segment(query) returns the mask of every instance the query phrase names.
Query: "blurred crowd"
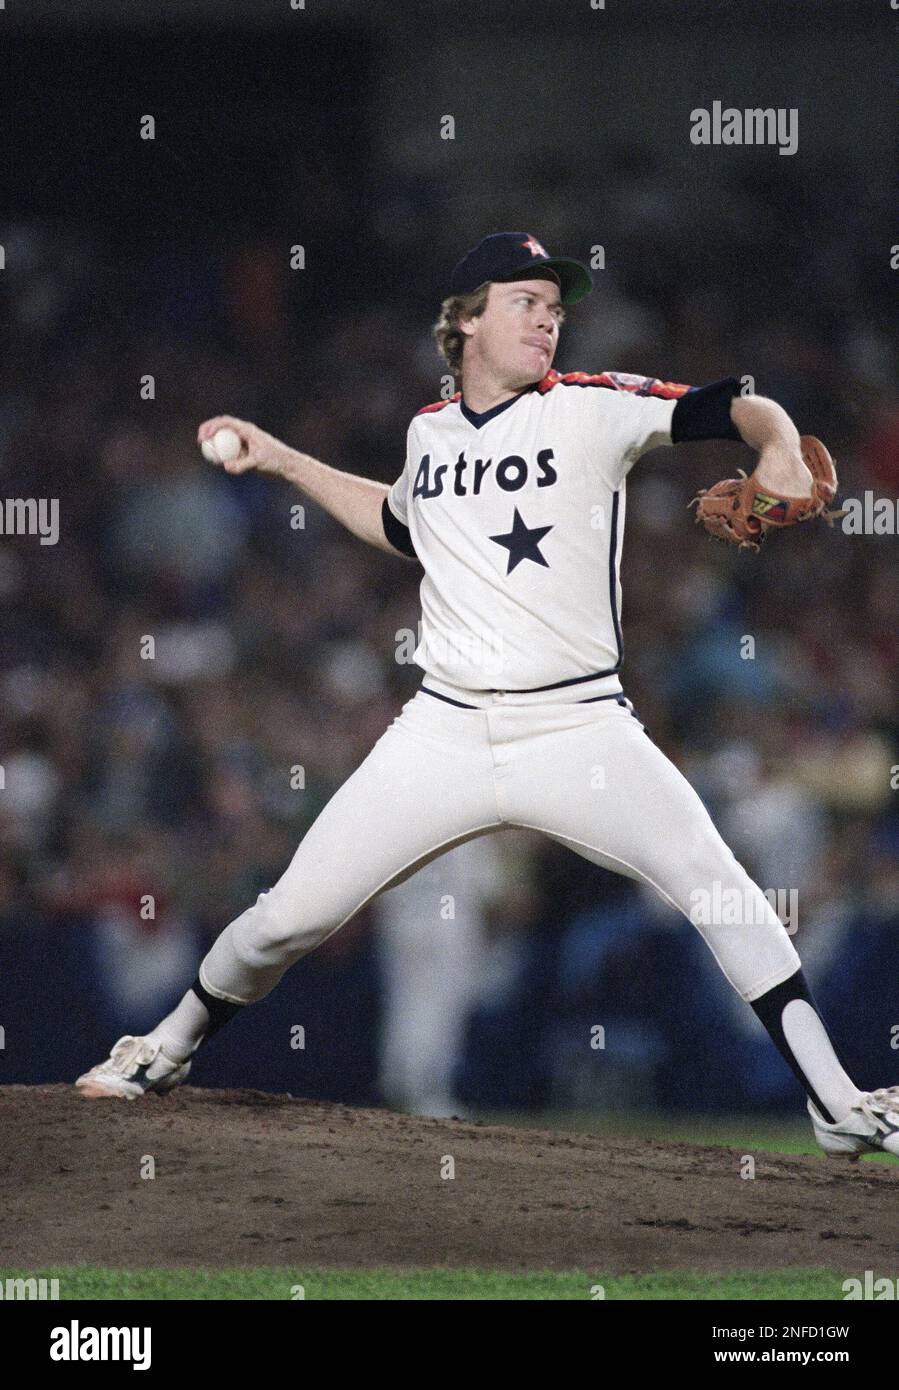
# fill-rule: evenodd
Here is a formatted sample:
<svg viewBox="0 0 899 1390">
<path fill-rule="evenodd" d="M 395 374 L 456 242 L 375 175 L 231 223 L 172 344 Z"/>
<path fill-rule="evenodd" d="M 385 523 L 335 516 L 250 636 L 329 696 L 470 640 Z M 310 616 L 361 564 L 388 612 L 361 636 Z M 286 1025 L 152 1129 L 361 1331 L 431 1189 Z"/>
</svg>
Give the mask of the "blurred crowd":
<svg viewBox="0 0 899 1390">
<path fill-rule="evenodd" d="M 367 270 L 337 287 L 280 273 L 281 249 L 261 239 L 227 247 L 121 247 L 71 226 L 28 223 L 4 228 L 4 390 L 0 405 L 0 496 L 59 498 L 59 544 L 0 536 L 0 941 L 5 1019 L 78 1011 L 75 1053 L 148 1025 L 191 980 L 204 945 L 281 874 L 302 834 L 419 684 L 419 669 L 398 658 L 417 622 L 419 569 L 358 542 L 282 482 L 252 475 L 232 479 L 203 460 L 194 442 L 199 422 L 221 412 L 248 419 L 335 467 L 389 482 L 400 473 L 410 417 L 441 394 L 445 370 L 429 336 L 452 262 L 492 227 L 454 225 L 425 188 L 386 188 Z M 818 523 L 769 541 L 757 557 L 712 543 L 686 510 L 696 489 L 748 462 L 739 444 L 700 444 L 652 454 L 630 475 L 624 560 L 624 687 L 652 737 L 696 785 L 732 848 L 763 888 L 798 891 L 797 946 L 865 1083 L 888 1085 L 899 921 L 899 536 L 853 536 Z M 415 1107 L 621 1103 L 735 1105 L 794 1097 L 793 1083 L 691 928 L 637 889 L 523 832 L 467 868 L 473 922 L 457 935 L 458 958 L 478 959 L 477 980 L 459 984 L 432 1078 L 402 1077 L 403 1032 L 391 1042 L 390 1021 L 414 1015 L 400 988 L 427 886 L 396 889 L 298 969 L 308 996 L 345 977 L 347 1027 L 362 1009 L 357 1049 L 337 1048 L 306 1088 L 352 1100 L 385 1097 Z M 845 496 L 899 496 L 899 366 L 873 213 L 847 191 L 845 208 L 780 205 L 774 190 L 735 182 L 701 228 L 676 220 L 664 170 L 624 164 L 603 186 L 601 215 L 577 186 L 549 189 L 535 233 L 554 251 L 584 258 L 600 239 L 607 253 L 594 294 L 569 313 L 555 364 L 560 370 L 624 370 L 697 384 L 744 374 L 832 448 Z M 21 1080 L 75 1074 L 67 1059 L 9 1048 L 6 1071 Z M 602 1070 L 582 1039 L 593 1022 L 610 1038 Z"/>
</svg>

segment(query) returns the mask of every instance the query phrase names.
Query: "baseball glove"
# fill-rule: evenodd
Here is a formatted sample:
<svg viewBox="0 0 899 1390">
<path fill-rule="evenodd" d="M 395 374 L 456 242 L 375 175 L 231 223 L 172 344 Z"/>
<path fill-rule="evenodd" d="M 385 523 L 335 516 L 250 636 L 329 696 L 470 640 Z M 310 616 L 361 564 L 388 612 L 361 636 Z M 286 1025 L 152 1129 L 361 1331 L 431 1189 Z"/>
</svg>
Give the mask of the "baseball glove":
<svg viewBox="0 0 899 1390">
<path fill-rule="evenodd" d="M 749 476 L 741 469 L 739 478 L 722 480 L 708 489 L 701 490 L 689 505 L 696 506 L 695 522 L 701 522 L 712 536 L 746 548 L 758 550 L 769 529 L 787 527 L 821 516 L 829 526 L 844 513 L 825 510 L 837 491 L 837 475 L 830 453 L 821 441 L 812 436 L 801 436 L 800 443 L 802 456 L 813 477 L 812 493 L 807 497 L 794 497 L 778 494 L 760 485 L 755 472 Z"/>
</svg>

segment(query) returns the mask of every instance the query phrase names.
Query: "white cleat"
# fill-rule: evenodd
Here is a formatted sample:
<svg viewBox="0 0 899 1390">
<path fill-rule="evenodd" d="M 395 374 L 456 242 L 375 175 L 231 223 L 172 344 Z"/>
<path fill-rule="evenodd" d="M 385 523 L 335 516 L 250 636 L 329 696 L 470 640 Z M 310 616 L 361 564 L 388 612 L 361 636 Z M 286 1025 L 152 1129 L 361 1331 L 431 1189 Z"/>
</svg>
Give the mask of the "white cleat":
<svg viewBox="0 0 899 1390">
<path fill-rule="evenodd" d="M 863 1153 L 881 1151 L 899 1155 L 899 1085 L 861 1094 L 845 1119 L 835 1124 L 826 1123 L 811 1102 L 807 1103 L 816 1139 L 829 1157 L 843 1157 L 855 1161 Z"/>
<path fill-rule="evenodd" d="M 145 1038 L 126 1035 L 113 1046 L 110 1057 L 78 1078 L 74 1085 L 86 1098 L 112 1097 L 134 1100 L 150 1092 L 164 1093 L 183 1081 L 190 1070 L 190 1061 L 179 1063 L 168 1057 L 161 1049 L 159 1043 L 150 1043 Z"/>
</svg>

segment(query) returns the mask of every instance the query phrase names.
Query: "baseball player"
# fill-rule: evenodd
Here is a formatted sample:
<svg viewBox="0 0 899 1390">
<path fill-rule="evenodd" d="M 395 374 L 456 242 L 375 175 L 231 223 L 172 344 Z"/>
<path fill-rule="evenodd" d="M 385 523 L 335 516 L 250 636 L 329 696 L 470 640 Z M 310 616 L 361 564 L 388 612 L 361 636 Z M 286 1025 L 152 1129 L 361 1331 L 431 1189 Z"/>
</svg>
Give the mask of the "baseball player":
<svg viewBox="0 0 899 1390">
<path fill-rule="evenodd" d="M 241 454 L 223 467 L 235 474 L 252 468 L 288 479 L 361 539 L 422 567 L 421 685 L 305 835 L 283 876 L 216 938 L 183 1001 L 146 1036 L 120 1038 L 109 1057 L 75 1082 L 85 1096 L 139 1097 L 183 1082 L 196 1049 L 239 1011 L 268 994 L 293 963 L 335 932 L 376 896 L 461 841 L 514 826 L 536 829 L 607 869 L 643 882 L 694 922 L 733 988 L 750 1004 L 807 1093 L 814 1134 L 826 1153 L 851 1157 L 877 1149 L 899 1154 L 899 1086 L 864 1093 L 851 1081 L 833 1049 L 790 937 L 766 898 L 725 844 L 695 791 L 649 737 L 623 690 L 620 565 L 628 472 L 648 450 L 699 439 L 743 439 L 758 455 L 754 474 L 718 484 L 699 498 L 699 517 L 712 533 L 757 549 L 768 530 L 821 514 L 837 485 L 825 446 L 799 435 L 788 415 L 773 400 L 741 395 L 735 378 L 697 387 L 622 373 L 557 373 L 552 367 L 565 311 L 593 288 L 589 270 L 572 259 L 551 257 L 531 234 L 506 231 L 486 237 L 455 266 L 434 336 L 462 390 L 417 412 L 408 427 L 405 466 L 392 486 L 345 474 L 283 444 L 254 425 L 225 415 L 201 424 L 200 442 L 229 426 L 242 440 Z"/>
</svg>

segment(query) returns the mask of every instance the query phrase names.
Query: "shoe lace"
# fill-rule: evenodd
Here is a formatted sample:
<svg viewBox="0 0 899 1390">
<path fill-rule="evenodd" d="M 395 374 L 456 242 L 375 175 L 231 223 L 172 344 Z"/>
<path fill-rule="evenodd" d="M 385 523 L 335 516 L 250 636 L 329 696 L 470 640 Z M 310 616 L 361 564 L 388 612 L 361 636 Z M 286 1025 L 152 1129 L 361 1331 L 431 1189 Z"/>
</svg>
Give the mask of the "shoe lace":
<svg viewBox="0 0 899 1390">
<path fill-rule="evenodd" d="M 891 1126 L 882 1118 L 886 1113 L 893 1112 L 899 1121 L 899 1085 L 875 1090 L 862 1095 L 856 1107 L 881 1130 L 885 1133 L 889 1133 Z"/>
<path fill-rule="evenodd" d="M 143 1045 L 143 1039 L 134 1036 L 126 1035 L 115 1044 L 110 1055 L 110 1060 L 118 1069 L 125 1070 L 136 1062 Z"/>
</svg>

